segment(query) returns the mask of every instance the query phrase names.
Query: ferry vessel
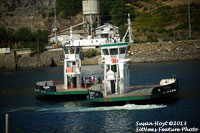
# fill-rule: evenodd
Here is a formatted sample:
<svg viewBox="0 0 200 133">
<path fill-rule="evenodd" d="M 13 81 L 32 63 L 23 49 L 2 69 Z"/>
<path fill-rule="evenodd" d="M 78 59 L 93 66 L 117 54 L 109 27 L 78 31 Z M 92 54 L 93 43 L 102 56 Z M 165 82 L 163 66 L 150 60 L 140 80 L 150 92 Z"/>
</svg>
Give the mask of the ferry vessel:
<svg viewBox="0 0 200 133">
<path fill-rule="evenodd" d="M 41 81 L 36 83 L 36 87 L 35 91 L 37 94 L 44 95 L 50 95 L 59 96 L 63 95 L 74 96 L 84 97 L 86 98 L 88 94 L 88 87 L 91 87 L 91 84 L 84 83 L 82 80 L 83 80 L 84 75 L 82 75 L 81 70 L 81 60 L 83 59 L 82 48 L 83 47 L 70 45 L 66 45 L 63 47 L 64 57 L 64 81 L 58 81 L 54 80 L 46 81 Z"/>
<path fill-rule="evenodd" d="M 172 96 L 177 93 L 179 87 L 177 78 L 173 77 L 169 79 L 162 79 L 159 84 L 155 85 L 146 85 L 134 86 L 130 86 L 129 81 L 129 72 L 128 63 L 129 59 L 126 59 L 126 58 L 128 43 L 114 43 L 112 44 L 105 44 L 101 45 L 102 59 L 104 62 L 104 80 L 102 84 L 98 84 L 93 86 L 89 88 L 89 98 L 91 102 L 96 103 L 104 103 L 102 104 L 111 103 L 117 103 L 121 102 L 124 103 L 128 103 L 132 101 L 140 101 L 165 98 L 168 97 Z"/>
</svg>

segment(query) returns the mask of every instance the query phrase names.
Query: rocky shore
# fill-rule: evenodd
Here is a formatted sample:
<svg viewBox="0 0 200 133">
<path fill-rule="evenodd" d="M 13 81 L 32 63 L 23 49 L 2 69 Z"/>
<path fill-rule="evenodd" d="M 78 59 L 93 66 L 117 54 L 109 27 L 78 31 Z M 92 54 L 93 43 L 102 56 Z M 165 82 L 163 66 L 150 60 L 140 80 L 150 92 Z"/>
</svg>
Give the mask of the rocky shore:
<svg viewBox="0 0 200 133">
<path fill-rule="evenodd" d="M 200 40 L 189 40 L 185 41 L 169 42 L 163 42 L 138 44 L 134 44 L 130 45 L 129 54 L 132 56 L 128 57 L 132 60 L 130 62 L 134 63 L 135 62 L 156 62 L 175 61 L 194 60 L 200 60 Z"/>
<path fill-rule="evenodd" d="M 200 60 L 200 40 L 188 40 L 188 41 L 166 42 L 149 43 L 137 44 L 131 44 L 128 53 L 129 51 L 129 55 L 130 61 L 131 63 L 140 62 L 158 62 L 173 61 L 194 60 Z M 43 52 L 39 55 L 35 54 L 25 54 L 13 51 L 9 54 L 4 55 L 0 55 L 0 69 L 26 68 L 33 67 L 38 67 L 55 66 L 59 66 L 63 65 L 63 63 L 61 59 L 63 54 L 62 50 L 58 50 L 56 51 L 47 51 Z M 100 60 L 101 56 L 96 56 L 98 57 L 90 58 L 86 58 L 82 61 L 82 65 L 89 65 L 98 64 Z"/>
</svg>

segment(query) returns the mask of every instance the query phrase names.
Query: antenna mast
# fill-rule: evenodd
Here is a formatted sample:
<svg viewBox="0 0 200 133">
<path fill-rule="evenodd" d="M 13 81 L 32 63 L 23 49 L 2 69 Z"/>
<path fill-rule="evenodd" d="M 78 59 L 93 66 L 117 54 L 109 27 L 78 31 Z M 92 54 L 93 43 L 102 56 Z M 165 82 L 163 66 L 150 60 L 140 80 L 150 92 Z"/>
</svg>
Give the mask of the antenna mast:
<svg viewBox="0 0 200 133">
<path fill-rule="evenodd" d="M 128 24 L 129 28 L 128 26 L 129 32 L 129 42 L 132 43 L 133 41 L 132 37 L 133 37 L 132 33 L 132 29 L 130 17 L 130 12 L 128 15 Z"/>
<path fill-rule="evenodd" d="M 128 28 L 122 40 L 122 42 L 125 42 L 125 38 L 126 38 L 128 31 L 129 33 L 129 42 L 132 43 L 133 41 L 132 37 L 133 37 L 132 33 L 132 29 L 130 17 L 130 14 L 128 14 Z"/>
</svg>

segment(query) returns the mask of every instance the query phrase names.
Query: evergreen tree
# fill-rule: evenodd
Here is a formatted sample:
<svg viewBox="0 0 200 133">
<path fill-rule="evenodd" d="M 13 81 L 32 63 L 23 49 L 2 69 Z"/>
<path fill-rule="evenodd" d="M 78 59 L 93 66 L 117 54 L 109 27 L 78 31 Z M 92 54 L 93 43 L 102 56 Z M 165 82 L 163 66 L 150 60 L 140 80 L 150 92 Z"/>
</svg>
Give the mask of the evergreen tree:
<svg viewBox="0 0 200 133">
<path fill-rule="evenodd" d="M 1 27 L 0 28 L 0 47 L 5 47 L 6 44 L 8 40 L 8 34 L 5 28 Z"/>
<path fill-rule="evenodd" d="M 134 11 L 133 6 L 132 8 L 130 3 L 130 6 L 128 1 L 120 0 L 116 0 L 118 1 L 114 3 L 113 7 L 110 12 L 110 13 L 112 20 L 111 20 L 113 24 L 117 26 L 121 26 L 125 24 L 126 23 L 127 23 L 128 14 L 129 12 L 132 20 L 135 16 L 134 15 Z"/>
<path fill-rule="evenodd" d="M 57 14 L 61 16 L 63 18 L 68 18 L 72 16 L 73 16 L 77 15 L 75 14 L 82 11 L 82 0 L 57 0 L 56 7 Z"/>
</svg>

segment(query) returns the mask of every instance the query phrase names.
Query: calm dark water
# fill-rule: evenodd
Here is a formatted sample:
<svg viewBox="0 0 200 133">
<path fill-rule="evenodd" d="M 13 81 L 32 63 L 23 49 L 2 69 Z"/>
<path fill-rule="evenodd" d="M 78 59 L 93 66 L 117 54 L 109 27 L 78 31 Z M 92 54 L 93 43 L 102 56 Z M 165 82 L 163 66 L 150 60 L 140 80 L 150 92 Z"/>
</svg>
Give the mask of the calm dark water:
<svg viewBox="0 0 200 133">
<path fill-rule="evenodd" d="M 170 78 L 173 74 L 178 77 L 180 85 L 180 91 L 178 94 L 178 100 L 171 103 L 155 105 L 142 105 L 128 104 L 123 106 L 97 107 L 91 106 L 90 102 L 86 100 L 82 101 L 68 101 L 64 100 L 60 101 L 49 101 L 37 99 L 34 93 L 34 85 L 37 81 L 53 79 L 62 80 L 63 78 L 63 67 L 46 68 L 13 70 L 0 70 L 0 132 L 5 132 L 4 126 L 5 114 L 9 113 L 9 131 L 12 132 L 56 132 L 135 132 L 137 127 L 136 122 L 151 122 L 160 121 L 158 122 L 182 121 L 187 122 L 187 128 L 193 127 L 200 128 L 200 61 L 186 61 L 184 62 L 175 62 L 153 63 L 139 63 L 130 65 L 130 79 L 131 85 L 148 84 L 153 84 L 158 83 L 161 78 Z M 83 70 L 88 71 L 88 73 L 102 74 L 100 70 L 101 66 L 84 66 Z"/>
</svg>

